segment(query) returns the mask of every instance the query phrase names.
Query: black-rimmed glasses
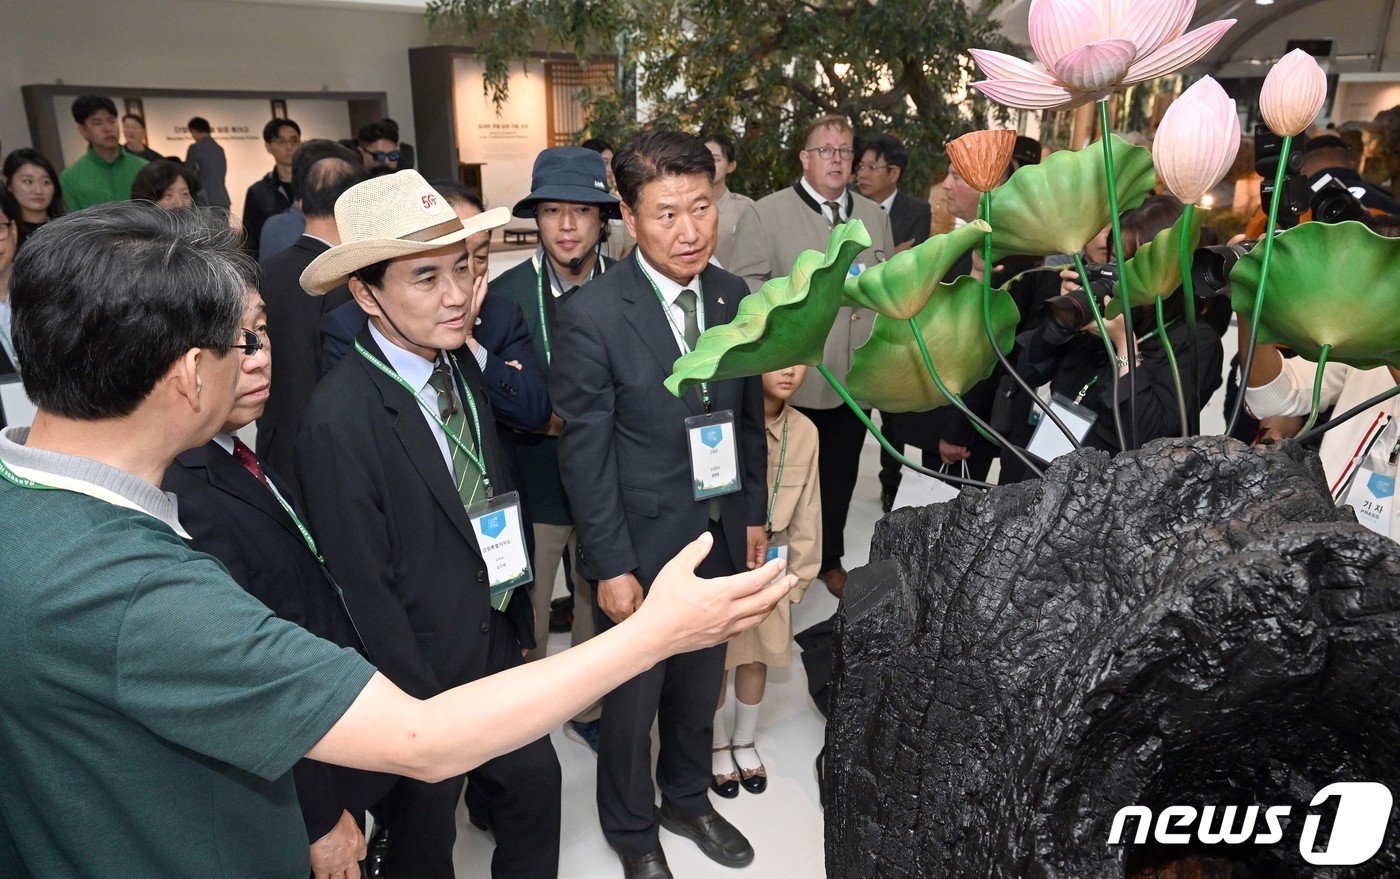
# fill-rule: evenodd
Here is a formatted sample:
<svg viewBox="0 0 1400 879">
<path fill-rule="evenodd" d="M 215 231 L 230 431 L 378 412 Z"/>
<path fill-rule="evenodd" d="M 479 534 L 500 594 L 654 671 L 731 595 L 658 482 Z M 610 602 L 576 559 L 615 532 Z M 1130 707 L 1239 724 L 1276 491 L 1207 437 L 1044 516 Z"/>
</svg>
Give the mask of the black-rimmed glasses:
<svg viewBox="0 0 1400 879">
<path fill-rule="evenodd" d="M 844 159 L 852 159 L 856 153 L 852 147 L 839 147 L 822 146 L 804 149 L 803 152 L 815 152 L 822 160 L 829 160 L 838 155 Z"/>
<path fill-rule="evenodd" d="M 265 343 L 262 338 L 257 332 L 243 328 L 240 328 L 243 338 L 243 342 L 233 344 L 232 348 L 239 349 L 243 352 L 244 356 L 253 356 L 265 348 Z"/>
</svg>

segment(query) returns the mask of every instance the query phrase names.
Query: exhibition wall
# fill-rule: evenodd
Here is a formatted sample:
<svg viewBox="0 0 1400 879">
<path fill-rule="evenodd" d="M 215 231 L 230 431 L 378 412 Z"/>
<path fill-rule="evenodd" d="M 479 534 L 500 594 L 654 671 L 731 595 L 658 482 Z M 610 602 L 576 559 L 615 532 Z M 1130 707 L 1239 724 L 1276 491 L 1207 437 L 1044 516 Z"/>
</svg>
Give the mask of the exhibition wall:
<svg viewBox="0 0 1400 879">
<path fill-rule="evenodd" d="M 453 85 L 456 133 L 459 161 L 471 164 L 482 163 L 482 194 L 489 206 L 511 206 L 529 193 L 533 163 L 537 154 L 548 147 L 545 78 L 540 62 L 532 62 L 533 72 L 512 69 L 509 87 L 509 99 L 497 110 L 483 86 L 484 69 L 480 62 L 464 57 L 456 57 L 453 63 Z"/>
<path fill-rule="evenodd" d="M 106 84 L 163 89 L 218 89 L 278 92 L 384 92 L 389 114 L 400 123 L 406 139 L 413 141 L 414 123 L 407 58 L 408 48 L 431 42 L 422 10 L 382 11 L 318 4 L 292 5 L 218 0 L 5 0 L 0 35 L 0 147 L 7 150 L 32 143 L 19 86 L 30 83 Z"/>
</svg>

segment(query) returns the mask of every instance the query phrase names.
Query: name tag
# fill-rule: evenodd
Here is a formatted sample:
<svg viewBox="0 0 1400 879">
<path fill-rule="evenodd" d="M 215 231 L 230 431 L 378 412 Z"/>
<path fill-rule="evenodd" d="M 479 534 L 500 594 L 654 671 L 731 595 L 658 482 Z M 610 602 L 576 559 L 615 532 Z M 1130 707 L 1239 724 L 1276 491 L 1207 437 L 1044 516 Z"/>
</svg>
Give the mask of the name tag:
<svg viewBox="0 0 1400 879">
<path fill-rule="evenodd" d="M 789 548 L 787 544 L 776 544 L 770 543 L 767 550 L 764 560 L 765 564 L 776 559 L 782 559 L 785 563 L 788 558 L 788 550 Z M 784 568 L 784 572 L 769 583 L 774 582 L 789 573 Z"/>
<path fill-rule="evenodd" d="M 739 491 L 741 487 L 737 458 L 737 444 L 733 411 L 725 410 L 716 413 L 688 418 L 685 422 L 691 461 L 693 491 L 695 500 L 703 500 Z"/>
<path fill-rule="evenodd" d="M 528 582 L 534 577 L 525 540 L 518 492 L 510 492 L 468 508 L 468 514 L 487 569 L 490 591 L 493 596 Z"/>
<path fill-rule="evenodd" d="M 1047 417 L 1039 419 L 1030 442 L 1026 447 L 1028 451 L 1046 461 L 1051 461 L 1074 450 L 1074 445 L 1051 419 Z M 1097 414 L 1059 394 L 1053 394 L 1050 403 L 1051 409 L 1074 435 L 1076 440 L 1082 443 L 1097 419 Z"/>
<path fill-rule="evenodd" d="M 1391 520 L 1395 490 L 1396 473 L 1393 467 L 1383 466 L 1378 469 L 1363 467 L 1357 471 L 1343 503 L 1353 508 L 1359 522 L 1374 532 L 1389 537 L 1391 533 Z"/>
<path fill-rule="evenodd" d="M 866 268 L 863 263 L 853 263 L 848 270 L 849 275 L 853 277 L 859 276 Z"/>
</svg>

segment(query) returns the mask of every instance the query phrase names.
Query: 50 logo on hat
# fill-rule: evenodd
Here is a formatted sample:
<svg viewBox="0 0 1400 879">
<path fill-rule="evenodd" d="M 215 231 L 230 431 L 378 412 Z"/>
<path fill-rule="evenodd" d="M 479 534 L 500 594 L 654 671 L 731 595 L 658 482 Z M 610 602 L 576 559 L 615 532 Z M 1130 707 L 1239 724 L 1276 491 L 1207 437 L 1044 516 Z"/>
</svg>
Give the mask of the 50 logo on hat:
<svg viewBox="0 0 1400 879">
<path fill-rule="evenodd" d="M 1320 789 L 1310 801 L 1298 843 L 1299 854 L 1307 863 L 1322 866 L 1356 866 L 1374 858 L 1385 838 L 1393 803 L 1391 791 L 1383 784 L 1375 782 L 1335 782 Z M 1263 807 L 1263 827 L 1258 829 L 1261 807 L 1255 804 L 1247 807 L 1207 805 L 1199 809 L 1189 805 L 1170 805 L 1155 813 L 1147 806 L 1126 806 L 1115 814 L 1107 844 L 1121 845 L 1128 818 L 1138 819 L 1133 844 L 1145 844 L 1151 830 L 1153 839 L 1161 845 L 1217 844 L 1236 845 L 1247 843 L 1270 846 L 1284 839 L 1283 822 L 1292 816 L 1293 806 Z M 1324 816 L 1314 811 L 1335 798 L 1337 802 L 1326 845 L 1320 852 L 1316 848 Z"/>
</svg>

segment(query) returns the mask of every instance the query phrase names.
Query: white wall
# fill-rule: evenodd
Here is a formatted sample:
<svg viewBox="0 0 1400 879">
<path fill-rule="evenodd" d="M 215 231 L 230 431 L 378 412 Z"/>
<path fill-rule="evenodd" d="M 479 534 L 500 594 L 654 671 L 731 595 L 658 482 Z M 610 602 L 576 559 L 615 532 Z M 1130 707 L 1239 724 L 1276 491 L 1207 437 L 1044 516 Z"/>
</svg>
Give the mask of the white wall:
<svg viewBox="0 0 1400 879">
<path fill-rule="evenodd" d="M 389 115 L 400 123 L 406 140 L 414 140 L 407 50 L 431 42 L 422 12 L 283 5 L 222 0 L 4 0 L 0 5 L 0 143 L 6 151 L 31 143 L 19 86 L 54 82 L 158 88 L 285 90 L 382 91 L 387 94 Z"/>
</svg>

